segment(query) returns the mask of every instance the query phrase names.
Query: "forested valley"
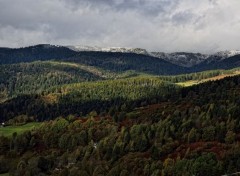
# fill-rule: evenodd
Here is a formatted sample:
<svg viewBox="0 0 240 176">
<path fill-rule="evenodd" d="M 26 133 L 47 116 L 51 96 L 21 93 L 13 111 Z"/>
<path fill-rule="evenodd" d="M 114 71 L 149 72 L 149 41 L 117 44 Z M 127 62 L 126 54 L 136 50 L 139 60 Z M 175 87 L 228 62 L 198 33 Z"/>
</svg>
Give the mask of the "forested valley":
<svg viewBox="0 0 240 176">
<path fill-rule="evenodd" d="M 173 175 L 219 175 L 227 173 L 233 173 L 239 171 L 239 163 L 240 147 L 238 142 L 240 133 L 239 109 L 240 77 L 235 76 L 219 80 L 184 88 L 178 88 L 166 86 L 168 95 L 164 96 L 160 96 L 155 100 L 149 97 L 130 108 L 128 102 L 121 104 L 112 106 L 103 111 L 98 111 L 93 109 L 85 115 L 77 114 L 73 114 L 63 115 L 53 120 L 46 121 L 39 127 L 23 133 L 19 135 L 15 133 L 9 138 L 2 136 L 0 141 L 1 157 L 1 172 L 8 172 L 14 175 L 35 175 L 39 174 L 54 175 Z M 130 100 L 137 100 L 134 95 L 125 96 Z M 10 123 L 18 123 L 19 119 L 15 119 Z M 154 80 L 150 82 L 143 83 L 154 85 Z M 136 84 L 144 84 L 133 79 Z M 92 97 L 87 96 L 86 98 L 95 99 L 92 93 Z M 67 91 L 76 88 L 72 86 Z M 151 89 L 148 93 L 151 95 Z M 124 93 L 128 94 L 128 90 Z"/>
<path fill-rule="evenodd" d="M 240 118 L 240 68 L 231 64 L 223 64 L 227 68 L 210 69 L 200 72 L 190 71 L 190 69 L 174 65 L 158 58 L 130 53 L 75 52 L 61 47 L 54 48 L 40 45 L 34 48 L 24 48 L 12 51 L 6 48 L 0 48 L 0 172 L 0 176 L 4 175 L 31 176 L 39 175 L 82 176 L 113 175 L 117 176 L 142 175 L 150 176 L 161 175 L 200 175 L 198 176 L 233 174 L 240 171 Z M 237 56 L 231 59 L 237 63 Z"/>
</svg>

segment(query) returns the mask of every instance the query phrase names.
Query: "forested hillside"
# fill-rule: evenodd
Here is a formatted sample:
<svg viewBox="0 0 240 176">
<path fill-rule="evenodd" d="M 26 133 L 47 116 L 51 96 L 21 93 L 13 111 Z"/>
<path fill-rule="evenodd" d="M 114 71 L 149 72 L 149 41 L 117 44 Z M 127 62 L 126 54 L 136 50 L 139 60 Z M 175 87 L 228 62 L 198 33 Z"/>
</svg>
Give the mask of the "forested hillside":
<svg viewBox="0 0 240 176">
<path fill-rule="evenodd" d="M 32 116 L 41 121 L 55 118 L 60 115 L 66 115 L 70 113 L 75 114 L 86 114 L 94 110 L 100 113 L 107 112 L 111 109 L 118 109 L 124 104 L 130 109 L 141 105 L 158 102 L 166 99 L 170 94 L 174 94 L 180 87 L 174 83 L 184 84 L 190 80 L 201 83 L 202 80 L 214 78 L 216 76 L 224 77 L 224 75 L 229 76 L 239 72 L 239 68 L 231 70 L 216 70 L 189 74 L 174 76 L 156 76 L 146 75 L 144 76 L 139 73 L 135 73 L 125 72 L 117 74 L 116 72 L 109 72 L 92 67 L 87 67 L 82 65 L 63 62 L 43 62 L 38 62 L 17 64 L 0 66 L 2 69 L 0 72 L 2 82 L 1 87 L 1 100 L 5 101 L 0 104 L 1 121 L 21 115 L 25 115 Z M 137 74 L 141 75 L 136 77 Z"/>
<path fill-rule="evenodd" d="M 14 64 L 0 65 L 0 102 L 13 97 L 24 94 L 28 94 L 41 93 L 54 86 L 59 86 L 64 84 L 77 83 L 87 81 L 93 81 L 111 79 L 124 78 L 136 76 L 144 74 L 139 72 L 139 73 L 135 71 L 115 72 L 107 70 L 104 70 L 100 68 L 81 64 L 68 62 L 54 61 L 34 61 L 36 62 L 22 63 Z"/>
<path fill-rule="evenodd" d="M 184 73 L 188 72 L 186 68 L 172 64 L 162 59 L 140 54 L 128 53 L 122 53 L 100 52 L 79 52 L 78 54 L 73 57 L 68 58 L 63 60 L 72 62 L 79 63 L 87 65 L 95 66 L 108 70 L 119 72 L 130 70 L 134 70 L 138 72 L 140 72 L 157 75 L 169 75 Z"/>
<path fill-rule="evenodd" d="M 0 175 L 6 173 L 13 175 L 58 175 L 62 176 L 73 175 L 110 175 L 122 176 L 135 175 L 197 175 L 202 176 L 232 174 L 240 171 L 240 122 L 239 118 L 240 110 L 240 79 L 239 56 L 236 55 L 227 59 L 220 59 L 203 62 L 195 67 L 185 67 L 177 66 L 159 58 L 144 54 L 114 52 L 98 52 L 86 51 L 76 52 L 65 47 L 48 45 L 39 45 L 30 47 L 17 49 L 0 48 Z"/>
<path fill-rule="evenodd" d="M 2 120 L 10 119 L 19 115 L 25 115 L 32 116 L 41 121 L 55 118 L 60 115 L 75 114 L 85 114 L 94 110 L 98 112 L 108 112 L 111 108 L 115 111 L 123 106 L 130 109 L 138 105 L 143 105 L 151 101 L 155 102 L 164 99 L 175 92 L 176 86 L 172 84 L 163 81 L 159 78 L 155 77 L 137 77 L 135 78 L 103 81 L 99 82 L 87 82 L 75 84 L 69 84 L 62 86 L 58 86 L 44 91 L 40 94 L 35 94 L 21 95 L 17 97 L 0 104 L 0 112 Z"/>
<path fill-rule="evenodd" d="M 0 64 L 9 64 L 25 62 L 31 62 L 40 60 L 43 61 L 50 60 L 71 62 L 83 64 L 91 66 L 95 66 L 102 69 L 107 70 L 121 72 L 130 70 L 134 70 L 138 72 L 141 72 L 157 74 L 170 74 L 185 73 L 186 71 L 184 67 L 177 66 L 162 59 L 149 56 L 141 54 L 129 53 L 123 53 L 113 52 L 115 53 L 107 52 L 96 52 L 92 51 L 86 52 L 78 52 L 71 50 L 67 47 L 50 45 L 45 44 L 43 45 L 39 45 L 16 49 L 4 48 L 0 48 Z"/>
<path fill-rule="evenodd" d="M 0 102 L 2 102 L 17 96 L 25 94 L 40 94 L 52 87 L 60 86 L 66 84 L 77 83 L 87 81 L 108 80 L 124 78 L 140 76 L 152 76 L 156 74 L 147 74 L 144 72 L 138 72 L 135 70 L 127 70 L 123 71 L 103 69 L 99 67 L 95 66 L 89 66 L 92 64 L 85 62 L 81 63 L 57 61 L 36 61 L 34 62 L 30 62 L 14 64 L 0 65 Z M 170 82 L 175 83 L 189 81 L 193 80 L 200 81 L 203 79 L 210 78 L 216 76 L 229 74 L 233 74 L 240 69 L 236 68 L 231 70 L 214 70 L 202 72 L 187 74 L 172 76 L 158 76 L 161 80 Z"/>
<path fill-rule="evenodd" d="M 227 59 L 226 59 L 219 61 L 216 62 L 213 58 L 210 63 L 208 60 L 207 60 L 200 64 L 196 66 L 192 67 L 192 70 L 199 71 L 205 70 L 218 69 L 231 69 L 237 67 L 239 67 L 240 65 L 240 55 L 236 55 L 232 57 L 230 57 Z"/>
<path fill-rule="evenodd" d="M 46 62 L 36 62 L 16 64 L 6 65 L 0 65 L 0 90 L 2 99 L 16 96 L 22 94 L 40 93 L 49 88 L 53 86 L 86 81 L 91 81 L 104 79 L 96 73 L 93 73 L 87 70 L 77 66 L 69 64 L 54 62 L 44 61 Z"/>
<path fill-rule="evenodd" d="M 240 55 L 236 52 L 233 56 L 230 51 L 225 53 L 218 53 L 211 55 L 207 56 L 196 53 L 171 53 L 173 54 L 161 53 L 161 52 L 155 56 L 155 54 L 150 54 L 126 52 L 122 52 L 92 51 L 76 51 L 63 46 L 44 44 L 40 45 L 30 46 L 28 47 L 11 49 L 13 48 L 0 48 L 0 65 L 5 64 L 11 64 L 25 62 L 44 61 L 51 60 L 69 62 L 79 63 L 84 65 L 97 67 L 106 70 L 117 72 L 122 72 L 132 70 L 149 74 L 160 75 L 167 75 L 182 74 L 201 71 L 217 69 L 231 69 L 240 66 L 239 59 Z M 198 62 L 199 58 L 201 62 L 194 64 L 193 63 L 192 67 L 190 62 Z M 187 63 L 188 61 L 190 65 L 186 67 L 180 65 L 188 65 Z"/>
<path fill-rule="evenodd" d="M 64 117 L 59 117 L 53 121 L 45 122 L 38 128 L 20 135 L 13 134 L 12 138 L 0 137 L 0 150 L 1 154 L 0 163 L 0 172 L 7 172 L 18 175 L 36 175 L 42 173 L 50 175 L 170 175 L 219 175 L 235 173 L 240 170 L 239 166 L 240 148 L 239 144 L 240 126 L 239 116 L 240 76 L 235 76 L 182 89 L 172 94 L 166 99 L 155 102 L 147 102 L 134 109 L 128 109 L 128 106 L 122 106 L 114 111 L 101 113 L 94 111 L 85 116 L 68 115 Z M 133 79 L 138 84 L 142 85 L 144 82 L 137 82 Z M 146 82 L 144 84 L 149 84 L 152 82 Z M 66 92 L 71 91 L 69 87 Z"/>
<path fill-rule="evenodd" d="M 12 49 L 10 48 L 0 48 L 0 64 L 9 64 L 25 62 L 30 62 L 38 60 L 42 60 L 59 59 L 67 58 L 72 56 L 76 54 L 76 52 L 65 47 L 61 46 L 56 46 L 47 44 L 43 44 L 41 45 L 31 46 L 29 47 Z"/>
</svg>

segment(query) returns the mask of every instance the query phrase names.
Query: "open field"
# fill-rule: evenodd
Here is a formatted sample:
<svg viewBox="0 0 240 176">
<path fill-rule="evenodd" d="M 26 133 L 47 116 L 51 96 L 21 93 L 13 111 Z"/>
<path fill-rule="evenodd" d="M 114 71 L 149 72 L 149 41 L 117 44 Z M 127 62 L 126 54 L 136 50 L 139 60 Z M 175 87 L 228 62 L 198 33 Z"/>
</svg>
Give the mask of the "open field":
<svg viewBox="0 0 240 176">
<path fill-rule="evenodd" d="M 0 174 L 0 176 L 9 176 L 9 173 L 3 173 L 5 174 Z"/>
<path fill-rule="evenodd" d="M 28 123 L 24 125 L 18 126 L 11 126 L 1 127 L 0 130 L 0 136 L 3 136 L 1 135 L 8 137 L 9 137 L 15 132 L 17 132 L 17 134 L 20 134 L 28 130 L 30 130 L 38 127 L 42 124 L 39 122 L 30 122 L 32 123 Z"/>
</svg>

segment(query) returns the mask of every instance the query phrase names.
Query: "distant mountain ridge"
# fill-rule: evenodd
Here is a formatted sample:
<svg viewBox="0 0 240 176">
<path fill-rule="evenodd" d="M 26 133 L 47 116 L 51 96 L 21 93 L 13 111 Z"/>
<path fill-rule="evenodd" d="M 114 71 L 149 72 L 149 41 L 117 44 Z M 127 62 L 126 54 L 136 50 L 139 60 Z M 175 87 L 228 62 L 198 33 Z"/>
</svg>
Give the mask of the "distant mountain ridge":
<svg viewBox="0 0 240 176">
<path fill-rule="evenodd" d="M 77 45 L 75 46 L 65 46 L 68 47 L 70 49 L 71 49 L 78 52 L 85 51 L 90 51 L 107 52 L 113 52 L 128 53 L 143 54 L 148 55 L 152 55 L 145 49 L 139 48 L 135 48 L 119 47 L 108 47 L 102 48 L 104 47 L 90 46 L 85 46 Z"/>
<path fill-rule="evenodd" d="M 73 46 L 74 45 L 65 47 L 69 47 L 68 48 L 77 52 L 88 51 L 108 52 L 112 52 L 129 53 L 142 54 L 159 58 L 180 66 L 187 67 L 192 67 L 206 61 L 209 63 L 217 61 L 221 61 L 230 57 L 232 57 L 240 54 L 240 50 L 230 50 L 222 51 L 212 54 L 191 53 L 189 52 L 176 52 L 172 53 L 156 52 L 150 52 L 145 49 L 139 48 L 118 47 L 105 47 L 105 48 L 94 46 L 95 47 L 89 46 L 83 46 L 79 45 Z"/>
<path fill-rule="evenodd" d="M 44 61 L 49 60 L 79 61 L 80 60 L 85 63 L 89 63 L 94 64 L 91 66 L 99 66 L 98 63 L 101 62 L 100 66 L 101 65 L 108 65 L 113 62 L 118 62 L 118 65 L 115 64 L 115 69 L 122 70 L 116 67 L 122 67 L 132 69 L 135 64 L 141 64 L 142 61 L 146 62 L 145 60 L 146 58 L 151 65 L 157 65 L 161 71 L 157 71 L 158 74 L 177 74 L 201 71 L 212 69 L 229 69 L 240 66 L 239 58 L 240 56 L 240 50 L 234 50 L 224 51 L 218 52 L 214 54 L 205 54 L 197 53 L 181 52 L 169 53 L 159 52 L 151 52 L 144 49 L 138 48 L 116 47 L 104 47 L 74 45 L 70 46 L 65 46 L 45 44 L 38 44 L 40 45 L 31 46 L 23 48 L 17 48 L 13 49 L 9 48 L 0 48 L 0 64 L 9 64 L 23 62 L 30 62 L 38 60 Z M 131 59 L 132 66 L 127 67 L 126 65 Z M 94 63 L 90 61 L 94 59 Z M 86 58 L 91 59 L 86 61 Z M 117 60 L 121 60 L 121 63 Z M 151 69 L 149 66 L 147 69 Z M 143 69 L 139 71 L 145 71 Z M 138 59 L 135 58 L 142 58 Z"/>
<path fill-rule="evenodd" d="M 57 61 L 68 62 L 82 64 L 86 66 L 92 66 L 101 69 L 115 72 L 119 74 L 126 71 L 133 71 L 150 74 L 157 75 L 168 75 L 179 74 L 187 72 L 186 68 L 179 66 L 158 58 L 144 54 L 139 54 L 127 52 L 120 52 L 86 51 L 80 51 L 78 52 L 63 46 L 45 45 L 37 45 L 24 48 L 14 49 L 0 49 L 0 64 L 15 64 L 23 62 L 44 61 L 52 60 Z"/>
</svg>

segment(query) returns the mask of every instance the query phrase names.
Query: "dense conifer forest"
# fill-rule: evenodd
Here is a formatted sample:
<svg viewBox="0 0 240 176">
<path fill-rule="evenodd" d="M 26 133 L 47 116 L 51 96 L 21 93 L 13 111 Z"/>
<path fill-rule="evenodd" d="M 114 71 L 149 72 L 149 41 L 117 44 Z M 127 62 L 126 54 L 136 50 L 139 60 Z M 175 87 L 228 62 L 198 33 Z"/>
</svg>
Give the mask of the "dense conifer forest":
<svg viewBox="0 0 240 176">
<path fill-rule="evenodd" d="M 240 122 L 239 118 L 240 110 L 240 70 L 237 66 L 238 56 L 230 58 L 228 63 L 222 62 L 215 68 L 199 65 L 199 72 L 175 65 L 161 59 L 145 55 L 128 53 L 76 52 L 63 47 L 53 47 L 49 45 L 39 45 L 34 47 L 23 48 L 14 50 L 5 48 L 0 48 L 0 175 L 4 174 L 22 176 L 49 175 L 72 176 L 81 175 L 91 176 L 104 175 L 113 176 L 144 175 L 148 176 L 163 175 L 197 175 L 202 176 L 232 174 L 240 171 Z"/>
<path fill-rule="evenodd" d="M 1 162 L 0 173 L 8 172 L 14 175 L 134 175 L 220 175 L 234 173 L 239 171 L 240 153 L 239 139 L 240 131 L 239 110 L 240 76 L 235 76 L 186 88 L 168 87 L 169 95 L 152 101 L 143 101 L 130 108 L 128 102 L 120 106 L 115 105 L 101 112 L 93 109 L 87 115 L 75 114 L 62 115 L 53 120 L 43 122 L 41 126 L 19 135 L 15 133 L 9 138 L 2 136 L 0 142 Z M 9 121 L 9 123 L 19 123 L 25 118 L 20 116 Z M 140 80 L 133 79 L 136 85 L 143 84 Z M 94 94 L 90 98 L 87 94 L 85 99 L 94 99 Z M 72 86 L 65 92 L 78 88 Z M 127 99 L 138 100 L 129 95 Z M 144 82 L 144 84 L 153 84 L 154 80 L 150 82 Z M 122 81 L 120 85 L 126 83 Z"/>
</svg>

